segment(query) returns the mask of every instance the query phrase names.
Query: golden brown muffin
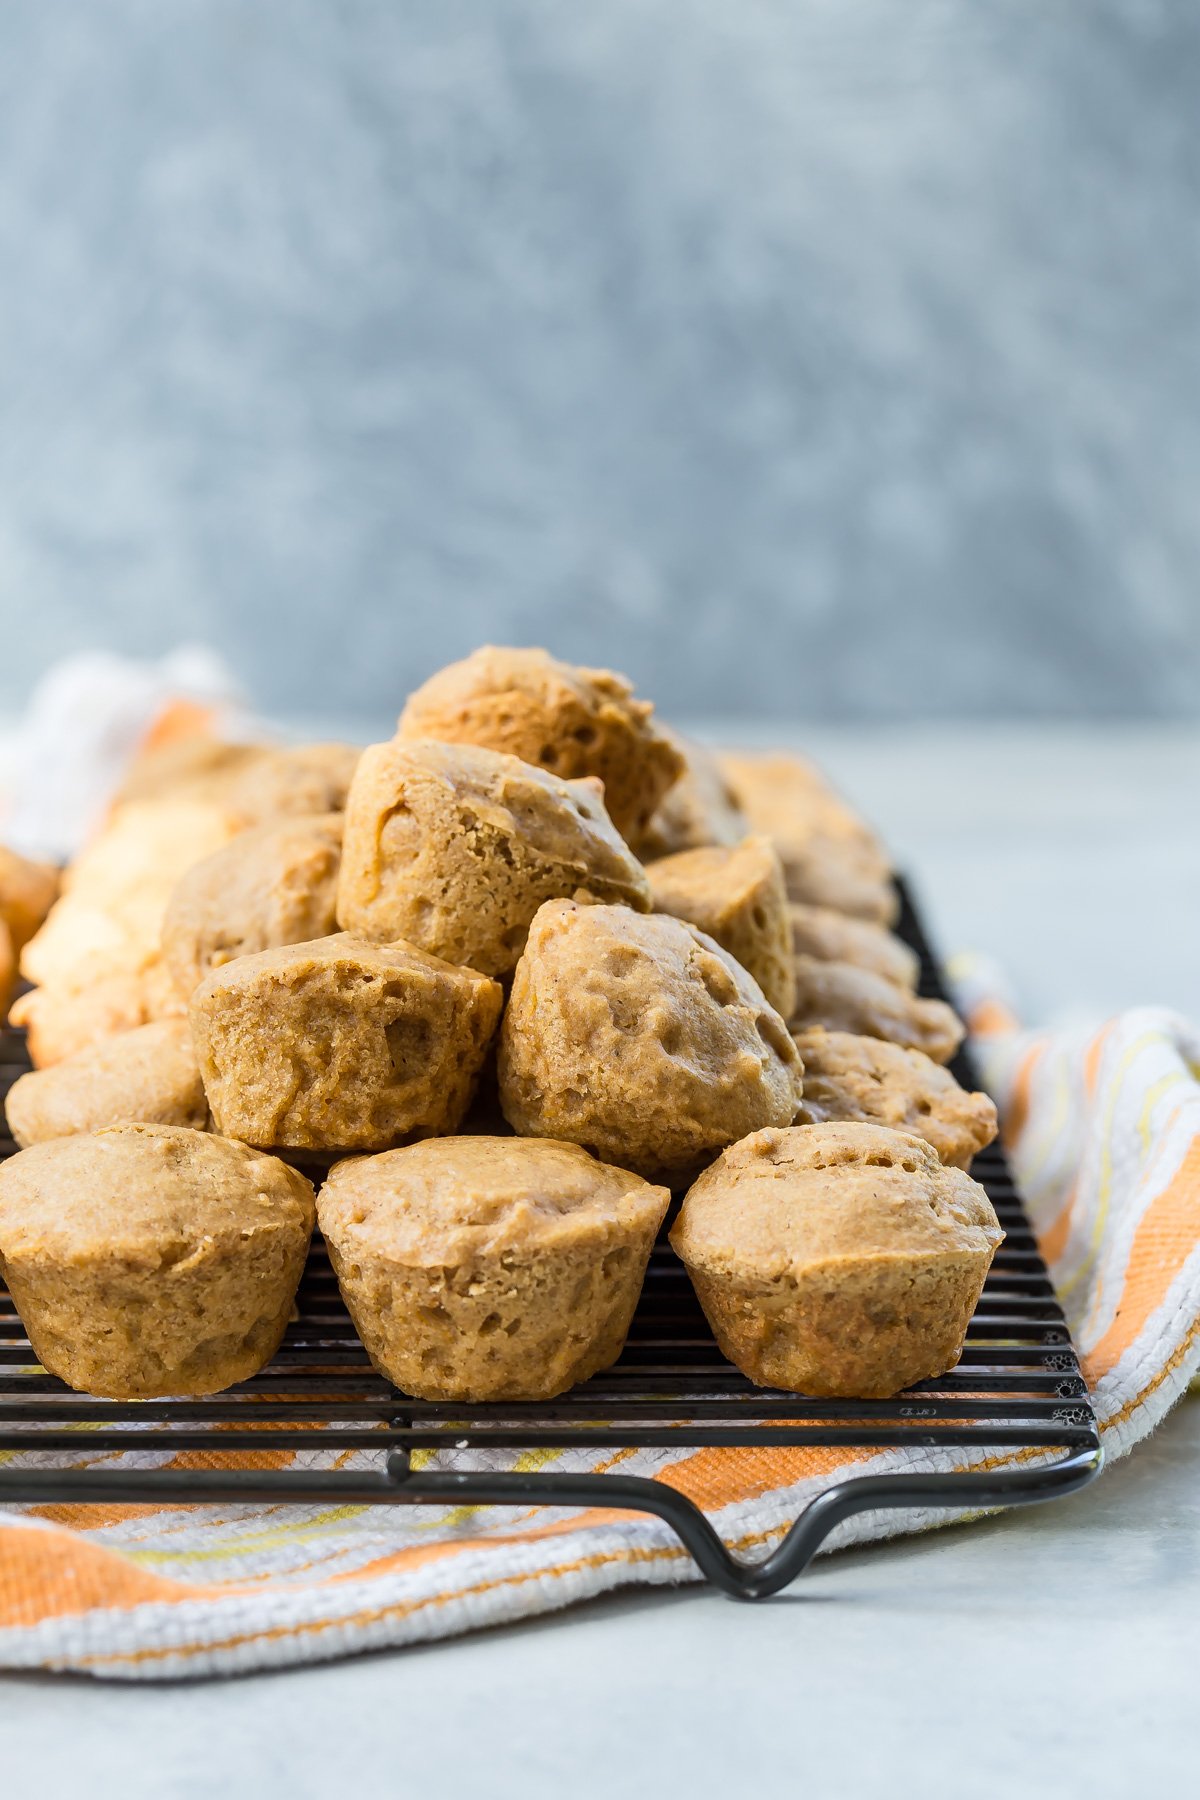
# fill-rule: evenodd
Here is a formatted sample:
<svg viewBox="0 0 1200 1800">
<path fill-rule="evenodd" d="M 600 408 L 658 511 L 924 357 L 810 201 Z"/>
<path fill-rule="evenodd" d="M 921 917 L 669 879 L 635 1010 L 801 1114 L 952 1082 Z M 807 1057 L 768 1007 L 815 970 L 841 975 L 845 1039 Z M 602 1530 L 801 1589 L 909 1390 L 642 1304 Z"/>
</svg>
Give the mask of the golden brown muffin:
<svg viewBox="0 0 1200 1800">
<path fill-rule="evenodd" d="M 834 909 L 792 902 L 789 907 L 794 953 L 826 961 L 846 962 L 868 970 L 909 991 L 916 990 L 920 967 L 918 955 L 895 934 L 870 921 L 851 917 Z"/>
<path fill-rule="evenodd" d="M 154 1021 L 184 1018 L 187 1003 L 179 994 L 161 956 L 155 952 L 144 962 L 127 965 L 99 963 L 90 981 L 86 969 L 78 970 L 71 980 L 34 988 L 17 997 L 10 1010 L 10 1022 L 24 1029 L 30 1059 L 36 1069 L 46 1069 L 102 1043 Z"/>
<path fill-rule="evenodd" d="M 188 998 L 208 972 L 243 955 L 333 934 L 337 929 L 335 906 L 343 822 L 341 812 L 305 818 L 299 817 L 238 834 L 231 842 L 184 873 L 169 900 L 163 926 L 163 952 L 179 993 Z"/>
<path fill-rule="evenodd" d="M 653 1244 L 669 1203 L 669 1192 L 595 1160 L 575 1144 L 536 1139 L 461 1136 L 338 1163 L 320 1192 L 319 1220 L 344 1299 L 374 1365 L 403 1391 L 425 1399 L 478 1401 L 549 1399 L 613 1364 L 622 1351 Z"/>
<path fill-rule="evenodd" d="M 730 846 L 740 841 L 751 829 L 713 752 L 663 725 L 662 731 L 683 758 L 683 771 L 671 787 L 634 846 L 643 862 L 691 849 L 717 845 Z"/>
<path fill-rule="evenodd" d="M 599 900 L 620 900 L 648 911 L 650 899 L 644 871 L 616 832 L 604 808 L 597 782 L 564 780 L 510 756 L 474 747 L 416 740 L 374 745 L 364 753 L 349 796 L 337 908 L 339 924 L 380 942 L 401 938 L 448 959 L 499 976 L 515 967 L 534 913 L 545 900 L 585 890 Z"/>
<path fill-rule="evenodd" d="M 907 1132 L 930 1142 L 945 1165 L 967 1170 L 974 1156 L 997 1136 L 996 1106 L 986 1094 L 964 1090 L 951 1074 L 922 1053 L 876 1038 L 813 1027 L 795 1035 L 804 1065 L 804 1091 L 796 1123 L 811 1124 L 844 1121 L 872 1123 Z"/>
<path fill-rule="evenodd" d="M 23 1147 L 58 1137 L 89 1133 L 124 1123 L 168 1124 L 203 1130 L 207 1124 L 208 1109 L 186 1018 L 147 1024 L 98 1043 L 51 1067 L 19 1077 L 4 1102 L 9 1126 L 17 1143 Z"/>
<path fill-rule="evenodd" d="M 262 752 L 230 788 L 228 806 L 245 827 L 266 825 L 283 817 L 319 815 L 344 811 L 347 795 L 361 751 L 359 747 L 337 742 L 324 742 Z"/>
<path fill-rule="evenodd" d="M 939 1000 L 919 998 L 870 971 L 848 963 L 826 962 L 804 956 L 795 957 L 796 997 L 791 1023 L 796 1031 L 818 1024 L 829 1030 L 879 1038 L 923 1052 L 938 1064 L 950 1061 L 964 1038 L 965 1028 L 951 1007 Z"/>
<path fill-rule="evenodd" d="M 795 996 L 791 927 L 781 865 L 770 838 L 755 835 L 730 848 L 710 847 L 681 852 L 656 861 L 647 870 L 655 909 L 693 923 L 730 953 L 754 977 L 770 1004 L 786 1019 L 790 1016 Z"/>
<path fill-rule="evenodd" d="M 723 1353 L 755 1383 L 818 1396 L 886 1398 L 954 1367 L 1002 1232 L 985 1190 L 960 1170 L 946 1169 L 924 1140 L 875 1125 L 844 1123 L 759 1131 L 726 1151 L 689 1190 L 670 1234 Z"/>
<path fill-rule="evenodd" d="M 141 752 L 134 760 L 115 797 L 115 804 L 147 799 L 194 800 L 223 804 L 234 787 L 260 758 L 273 754 L 272 748 L 264 744 L 229 743 L 204 732 L 193 732 Z"/>
<path fill-rule="evenodd" d="M 540 908 L 515 975 L 500 1039 L 498 1070 L 503 1113 L 519 1134 L 567 1139 L 610 1161 L 648 1176 L 685 1176 L 729 1142 L 762 1125 L 790 1123 L 798 1103 L 802 1065 L 784 1023 L 740 964 L 695 928 L 667 915 L 637 916 L 625 908 L 556 901 Z"/>
<path fill-rule="evenodd" d="M 46 864 L 25 857 L 0 844 L 0 920 L 7 926 L 13 952 L 18 958 L 25 946 L 42 924 L 57 896 L 60 878 L 58 870 Z"/>
<path fill-rule="evenodd" d="M 190 1015 L 198 1061 L 217 1130 L 251 1144 L 319 1150 L 389 1149 L 405 1138 L 453 1132 L 463 1117 L 502 1007 L 502 991 L 497 983 L 471 969 L 453 966 L 407 943 L 376 945 L 349 934 L 341 934 L 245 956 L 210 973 L 191 996 Z"/>
<path fill-rule="evenodd" d="M 565 779 L 595 777 L 603 782 L 605 807 L 617 830 L 630 841 L 638 839 L 683 766 L 683 759 L 669 738 L 654 724 L 651 704 L 634 698 L 631 686 L 620 674 L 562 663 L 543 650 L 486 647 L 436 673 L 410 696 L 399 720 L 398 736 L 474 745 L 515 756 Z"/>
<path fill-rule="evenodd" d="M 115 1399 L 214 1393 L 254 1374 L 272 1357 L 284 1334 L 307 1253 L 315 1213 L 312 1186 L 300 1173 L 241 1144 L 177 1126 L 134 1124 L 34 1145 L 0 1166 L 0 1269 L 40 1363 L 75 1389 Z"/>
<path fill-rule="evenodd" d="M 753 829 L 771 837 L 782 859 L 789 898 L 803 903 L 827 907 L 882 924 L 892 923 L 898 912 L 898 899 L 891 878 L 890 859 L 872 831 L 841 799 L 812 764 L 788 754 L 725 754 L 719 763 Z"/>
</svg>

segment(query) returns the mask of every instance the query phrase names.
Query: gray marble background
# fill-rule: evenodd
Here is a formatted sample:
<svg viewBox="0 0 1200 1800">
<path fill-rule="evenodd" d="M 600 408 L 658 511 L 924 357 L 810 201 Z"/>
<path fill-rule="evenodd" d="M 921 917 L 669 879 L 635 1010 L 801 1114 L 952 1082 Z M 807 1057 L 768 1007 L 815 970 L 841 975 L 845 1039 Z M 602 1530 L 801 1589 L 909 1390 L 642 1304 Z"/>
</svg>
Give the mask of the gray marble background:
<svg viewBox="0 0 1200 1800">
<path fill-rule="evenodd" d="M 0 29 L 0 703 L 11 707 L 56 653 L 91 644 L 155 651 L 190 637 L 224 648 L 267 709 L 386 716 L 410 682 L 482 638 L 549 642 L 566 655 L 622 665 L 676 714 L 845 720 L 991 715 L 1189 718 L 1200 711 L 1200 7 L 1155 0 L 600 0 L 4 0 Z"/>
</svg>

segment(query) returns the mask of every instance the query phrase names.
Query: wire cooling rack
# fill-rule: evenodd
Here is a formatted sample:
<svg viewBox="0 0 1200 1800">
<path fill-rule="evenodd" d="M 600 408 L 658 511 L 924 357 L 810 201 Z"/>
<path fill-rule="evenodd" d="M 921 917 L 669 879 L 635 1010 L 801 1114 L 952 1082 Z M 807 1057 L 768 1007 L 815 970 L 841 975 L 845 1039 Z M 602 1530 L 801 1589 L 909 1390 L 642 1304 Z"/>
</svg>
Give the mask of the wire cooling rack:
<svg viewBox="0 0 1200 1800">
<path fill-rule="evenodd" d="M 733 1596 L 760 1599 L 796 1578 L 836 1524 L 861 1511 L 911 1507 L 973 1509 L 1046 1501 L 1080 1490 L 1100 1469 L 1103 1450 L 1068 1328 L 1000 1146 L 977 1156 L 971 1172 L 986 1187 L 1007 1236 L 993 1263 L 957 1369 L 888 1401 L 821 1400 L 755 1387 L 721 1356 L 681 1266 L 663 1239 L 655 1247 L 625 1352 L 614 1367 L 552 1402 L 472 1404 L 420 1402 L 402 1394 L 372 1369 L 344 1307 L 319 1233 L 310 1254 L 293 1322 L 275 1359 L 256 1377 L 216 1397 L 123 1402 L 78 1395 L 39 1367 L 7 1293 L 0 1283 L 0 1451 L 39 1452 L 0 1469 L 0 1503 L 325 1502 L 399 1504 L 602 1505 L 656 1514 L 671 1526 L 708 1579 Z M 662 1482 L 615 1474 L 505 1473 L 414 1468 L 414 1450 L 612 1446 L 689 1448 L 720 1445 L 898 1448 L 916 1465 L 931 1448 L 1030 1454 L 1015 1465 L 982 1473 L 899 1472 L 846 1479 L 812 1499 L 772 1554 L 754 1565 L 734 1559 L 696 1504 Z M 82 1428 L 90 1451 L 229 1452 L 228 1469 L 71 1469 L 54 1464 L 79 1448 Z M 236 1466 L 236 1452 L 258 1450 L 377 1450 L 377 1468 L 250 1470 Z M 907 889 L 900 883 L 900 933 L 921 956 L 921 994 L 945 998 L 943 984 Z M 0 1036 L 0 1094 L 28 1067 L 23 1037 L 10 1029 Z M 963 1084 L 976 1085 L 967 1056 L 951 1065 Z M 0 1156 L 15 1153 L 5 1136 Z"/>
</svg>

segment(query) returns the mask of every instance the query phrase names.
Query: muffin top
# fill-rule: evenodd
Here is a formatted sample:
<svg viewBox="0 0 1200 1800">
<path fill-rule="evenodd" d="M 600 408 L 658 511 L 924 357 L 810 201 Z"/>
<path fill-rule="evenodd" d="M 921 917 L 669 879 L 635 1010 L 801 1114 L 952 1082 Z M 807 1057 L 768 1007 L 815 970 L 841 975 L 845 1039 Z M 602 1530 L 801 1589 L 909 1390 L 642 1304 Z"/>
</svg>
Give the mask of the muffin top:
<svg viewBox="0 0 1200 1800">
<path fill-rule="evenodd" d="M 602 1163 L 575 1144 L 548 1139 L 480 1136 L 432 1139 L 379 1155 L 349 1159 L 335 1164 L 319 1196 L 320 1221 L 346 1255 L 358 1249 L 412 1265 L 456 1265 L 476 1252 L 534 1253 L 604 1236 L 656 1231 L 666 1213 L 670 1194 L 621 1168 Z"/>
<path fill-rule="evenodd" d="M 634 848 L 645 862 L 699 847 L 736 844 L 751 829 L 713 752 L 663 725 L 662 733 L 674 746 L 683 760 L 683 770 L 666 794 Z"/>
<path fill-rule="evenodd" d="M 61 1138 L 27 1148 L 0 1166 L 0 1260 L 41 1254 L 67 1263 L 95 1258 L 118 1259 L 135 1267 L 172 1267 L 220 1242 L 232 1246 L 266 1229 L 310 1229 L 315 1215 L 312 1185 L 294 1169 L 243 1144 L 183 1127 L 126 1123 L 86 1136 Z"/>
<path fill-rule="evenodd" d="M 245 826 L 264 824 L 284 815 L 311 815 L 342 811 L 361 748 L 338 742 L 324 742 L 259 753 L 229 789 L 228 802 L 232 811 Z"/>
<path fill-rule="evenodd" d="M 795 998 L 792 1023 L 797 1032 L 817 1024 L 829 1030 L 875 1037 L 921 1051 L 938 1063 L 948 1062 L 964 1039 L 965 1027 L 951 1007 L 941 1000 L 920 998 L 870 970 L 847 963 L 797 956 L 795 960 Z"/>
<path fill-rule="evenodd" d="M 207 1118 L 207 1105 L 186 1018 L 151 1022 L 100 1041 L 47 1068 L 32 1071 L 17 1079 L 4 1102 L 9 1127 L 16 1141 L 23 1146 L 53 1138 L 94 1131 L 121 1121 L 154 1121 L 203 1129 Z"/>
<path fill-rule="evenodd" d="M 916 952 L 886 927 L 866 919 L 858 919 L 829 907 L 793 902 L 789 907 L 794 954 L 814 957 L 820 960 L 844 962 L 866 969 L 910 991 L 916 990 L 921 965 Z"/>
<path fill-rule="evenodd" d="M 656 908 L 690 920 L 705 929 L 704 919 L 719 919 L 761 890 L 778 888 L 779 900 L 783 904 L 782 869 L 771 839 L 761 834 L 746 837 L 733 846 L 706 846 L 683 851 L 651 863 L 648 874 Z"/>
<path fill-rule="evenodd" d="M 639 836 L 684 765 L 676 745 L 653 723 L 651 704 L 634 698 L 630 682 L 612 671 L 580 667 L 558 661 L 543 649 L 484 646 L 462 661 L 441 669 L 411 695 L 399 720 L 398 736 L 478 745 L 511 754 L 565 778 L 593 776 L 603 781 L 605 806 L 617 829 L 628 839 Z"/>
<path fill-rule="evenodd" d="M 423 740 L 394 741 L 365 750 L 349 798 L 337 913 L 342 925 L 381 940 L 402 937 L 455 961 L 499 975 L 514 967 L 536 908 L 546 899 L 583 889 L 602 899 L 618 899 L 647 910 L 650 901 L 644 872 L 617 832 L 604 807 L 599 782 L 562 779 L 513 756 L 471 746 Z"/>
<path fill-rule="evenodd" d="M 336 930 L 335 905 L 343 821 L 341 812 L 287 819 L 245 832 L 183 873 L 168 902 L 162 930 L 163 952 L 180 995 L 188 997 L 209 971 L 239 957 L 286 944 L 319 938 Z"/>
<path fill-rule="evenodd" d="M 944 1167 L 930 1144 L 914 1136 L 866 1123 L 835 1123 L 759 1131 L 728 1148 L 689 1190 L 671 1234 L 672 1245 L 686 1261 L 714 1271 L 746 1269 L 765 1280 L 786 1279 L 814 1266 L 878 1259 L 974 1254 L 992 1251 L 1004 1237 L 986 1191 L 962 1171 Z"/>
<path fill-rule="evenodd" d="M 931 1144 L 945 1163 L 965 1163 L 996 1136 L 996 1106 L 986 1094 L 965 1090 L 946 1069 L 922 1053 L 879 1039 L 814 1027 L 795 1035 L 805 1067 L 804 1094 L 798 1121 L 810 1124 L 857 1120 L 911 1132 Z"/>
</svg>

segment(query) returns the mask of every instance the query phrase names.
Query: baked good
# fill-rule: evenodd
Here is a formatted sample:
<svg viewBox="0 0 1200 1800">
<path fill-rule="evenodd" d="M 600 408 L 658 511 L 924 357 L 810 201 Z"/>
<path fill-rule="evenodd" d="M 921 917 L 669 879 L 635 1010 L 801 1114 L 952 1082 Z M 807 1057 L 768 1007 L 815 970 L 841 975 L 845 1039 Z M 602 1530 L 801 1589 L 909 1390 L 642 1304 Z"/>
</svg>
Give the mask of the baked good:
<svg viewBox="0 0 1200 1800">
<path fill-rule="evenodd" d="M 9 1004 L 11 999 L 16 977 L 16 957 L 9 928 L 2 918 L 0 918 L 0 1022 L 7 1019 Z"/>
<path fill-rule="evenodd" d="M 404 1138 L 452 1132 L 463 1116 L 501 1011 L 500 985 L 474 970 L 451 965 L 407 943 L 377 945 L 349 934 L 340 934 L 244 956 L 211 972 L 192 994 L 190 1016 L 200 1070 L 217 1131 L 253 1144 L 325 1151 L 392 1148 Z"/>
<path fill-rule="evenodd" d="M 647 871 L 655 909 L 692 922 L 736 958 L 755 979 L 769 1002 L 785 1019 L 790 1015 L 795 995 L 791 927 L 781 865 L 769 837 L 750 836 L 731 848 L 713 847 L 680 852 L 651 864 Z"/>
<path fill-rule="evenodd" d="M 948 1063 L 961 1043 L 966 1031 L 954 1010 L 943 1001 L 917 997 L 871 971 L 848 963 L 821 961 L 810 956 L 795 957 L 796 995 L 791 1024 L 796 1031 L 818 1024 L 830 1030 L 880 1038 L 924 1053 L 938 1063 Z"/>
<path fill-rule="evenodd" d="M 749 825 L 714 753 L 664 725 L 659 728 L 680 754 L 683 768 L 634 846 L 644 863 L 685 850 L 715 845 L 732 846 L 749 833 Z"/>
<path fill-rule="evenodd" d="M 804 1065 L 804 1091 L 796 1123 L 816 1124 L 840 1121 L 861 1121 L 909 1132 L 930 1142 L 944 1164 L 967 1170 L 974 1156 L 998 1134 L 996 1106 L 986 1094 L 964 1090 L 949 1072 L 921 1052 L 876 1038 L 813 1027 L 795 1035 Z"/>
<path fill-rule="evenodd" d="M 398 736 L 475 745 L 512 755 L 567 779 L 594 776 L 603 782 L 605 807 L 617 830 L 632 842 L 639 837 L 682 768 L 682 758 L 669 738 L 654 724 L 651 704 L 635 699 L 628 680 L 608 670 L 584 668 L 559 661 L 543 650 L 487 646 L 436 673 L 411 695 L 399 719 Z"/>
<path fill-rule="evenodd" d="M 603 806 L 598 782 L 563 780 L 514 757 L 468 745 L 398 740 L 370 747 L 363 755 L 348 800 L 337 912 L 341 926 L 382 942 L 401 938 L 455 962 L 498 976 L 514 968 L 534 914 L 543 901 L 584 889 L 601 900 L 620 900 L 647 910 L 650 902 L 644 871 L 615 830 Z"/>
<path fill-rule="evenodd" d="M 898 899 L 891 878 L 890 859 L 874 833 L 846 804 L 813 765 L 800 758 L 783 754 L 723 753 L 719 762 L 753 830 L 771 836 L 781 857 L 789 898 L 809 904 L 824 906 L 885 925 L 893 922 L 898 912 Z"/>
<path fill-rule="evenodd" d="M 791 902 L 789 907 L 794 953 L 828 961 L 848 962 L 868 970 L 909 991 L 916 991 L 921 964 L 915 951 L 891 931 L 868 920 L 855 918 L 831 908 Z"/>
<path fill-rule="evenodd" d="M 324 742 L 263 751 L 251 761 L 229 791 L 228 805 L 244 827 L 264 825 L 285 816 L 310 816 L 344 811 L 348 791 L 361 751 L 359 747 L 337 742 Z"/>
<path fill-rule="evenodd" d="M 177 1125 L 202 1130 L 207 1125 L 208 1109 L 186 1018 L 147 1024 L 97 1043 L 54 1065 L 19 1077 L 4 1103 L 10 1132 L 22 1147 L 58 1137 L 94 1132 L 113 1125 L 138 1122 Z"/>
<path fill-rule="evenodd" d="M 179 994 L 160 955 L 151 955 L 141 964 L 98 966 L 90 981 L 83 969 L 70 980 L 29 989 L 15 1000 L 10 1009 L 10 1022 L 25 1031 L 28 1054 L 35 1069 L 47 1069 L 103 1042 L 156 1021 L 186 1017 L 186 1002 Z"/>
<path fill-rule="evenodd" d="M 287 944 L 312 940 L 337 931 L 335 905 L 343 821 L 341 812 L 292 818 L 240 833 L 230 843 L 183 873 L 168 902 L 162 931 L 163 953 L 179 992 L 187 998 L 209 971 L 243 955 Z"/>
<path fill-rule="evenodd" d="M 955 1365 L 1002 1231 L 985 1190 L 961 1171 L 944 1167 L 924 1140 L 868 1123 L 841 1123 L 759 1131 L 726 1151 L 690 1188 L 670 1234 L 723 1353 L 756 1384 L 820 1396 L 886 1399 L 917 1382 L 943 1374 Z"/>
<path fill-rule="evenodd" d="M 669 1192 L 595 1160 L 575 1144 L 535 1139 L 459 1136 L 338 1163 L 321 1189 L 318 1216 L 343 1297 L 374 1365 L 403 1391 L 425 1399 L 476 1401 L 549 1399 L 615 1362 L 623 1347 L 655 1238 L 668 1208 Z"/>
<path fill-rule="evenodd" d="M 41 1365 L 76 1389 L 114 1399 L 214 1393 L 254 1374 L 271 1358 L 283 1337 L 306 1256 L 315 1213 L 312 1186 L 300 1173 L 245 1146 L 192 1130 L 166 1125 L 132 1124 L 35 1145 L 0 1165 L 0 1268 Z"/>
<path fill-rule="evenodd" d="M 256 761 L 273 753 L 270 746 L 262 744 L 232 743 L 212 736 L 209 731 L 195 731 L 141 751 L 133 761 L 114 799 L 117 806 L 133 800 L 197 800 L 207 803 L 225 804 L 231 791 Z"/>
<path fill-rule="evenodd" d="M 748 972 L 709 937 L 669 915 L 640 916 L 623 907 L 554 901 L 539 909 L 515 975 L 500 1038 L 498 1069 L 503 1113 L 519 1134 L 579 1142 L 602 1159 L 649 1176 L 684 1177 L 719 1149 L 762 1125 L 791 1123 L 799 1097 L 801 1061 L 786 1028 Z"/>
<path fill-rule="evenodd" d="M 23 856 L 0 843 L 0 919 L 8 929 L 13 951 L 18 958 L 26 944 L 42 924 L 57 896 L 60 878 L 58 870 L 50 865 Z"/>
</svg>

